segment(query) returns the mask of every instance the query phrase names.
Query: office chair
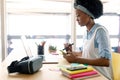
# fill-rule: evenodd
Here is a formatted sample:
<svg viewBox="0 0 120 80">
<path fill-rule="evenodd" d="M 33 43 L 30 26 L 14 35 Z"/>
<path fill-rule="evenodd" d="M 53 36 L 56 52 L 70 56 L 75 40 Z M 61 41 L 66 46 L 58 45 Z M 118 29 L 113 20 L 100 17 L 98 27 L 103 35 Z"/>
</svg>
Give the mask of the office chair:
<svg viewBox="0 0 120 80">
<path fill-rule="evenodd" d="M 113 51 L 112 56 L 112 61 L 113 73 L 114 79 L 112 80 L 120 80 L 120 53 L 114 53 Z"/>
</svg>

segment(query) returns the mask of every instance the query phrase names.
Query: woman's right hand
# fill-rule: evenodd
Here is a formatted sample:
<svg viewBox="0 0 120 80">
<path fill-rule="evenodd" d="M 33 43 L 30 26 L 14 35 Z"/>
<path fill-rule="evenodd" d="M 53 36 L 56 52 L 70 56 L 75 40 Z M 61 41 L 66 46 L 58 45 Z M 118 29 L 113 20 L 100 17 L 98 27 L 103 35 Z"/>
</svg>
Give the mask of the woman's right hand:
<svg viewBox="0 0 120 80">
<path fill-rule="evenodd" d="M 72 52 L 72 45 L 69 44 L 71 43 L 66 43 L 65 42 L 64 47 L 67 53 L 68 51 Z"/>
</svg>

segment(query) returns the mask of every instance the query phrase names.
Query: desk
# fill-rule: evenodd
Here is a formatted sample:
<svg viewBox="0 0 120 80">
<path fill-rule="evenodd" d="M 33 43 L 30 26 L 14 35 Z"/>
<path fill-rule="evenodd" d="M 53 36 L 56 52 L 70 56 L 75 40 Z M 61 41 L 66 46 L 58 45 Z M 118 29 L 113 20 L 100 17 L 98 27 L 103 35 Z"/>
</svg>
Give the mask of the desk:
<svg viewBox="0 0 120 80">
<path fill-rule="evenodd" d="M 68 63 L 67 62 L 67 61 L 63 59 L 61 60 L 60 60 L 59 64 L 43 64 L 42 68 L 36 73 L 34 74 L 22 74 L 16 73 L 8 74 L 7 70 L 7 66 L 13 61 L 13 57 L 14 59 L 20 56 L 16 56 L 11 54 L 0 64 L 0 80 L 71 80 L 69 79 L 68 78 L 63 76 L 59 70 L 59 67 L 65 64 L 70 64 Z M 84 79 L 87 80 L 107 80 L 103 75 L 99 75 L 101 76 L 93 77 L 94 78 Z"/>
</svg>

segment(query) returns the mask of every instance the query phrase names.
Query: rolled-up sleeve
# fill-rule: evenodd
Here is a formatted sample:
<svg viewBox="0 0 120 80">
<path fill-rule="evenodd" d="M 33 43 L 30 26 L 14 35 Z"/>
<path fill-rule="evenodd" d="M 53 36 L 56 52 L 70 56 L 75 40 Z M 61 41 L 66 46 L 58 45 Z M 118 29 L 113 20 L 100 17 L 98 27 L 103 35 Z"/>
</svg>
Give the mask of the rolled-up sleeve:
<svg viewBox="0 0 120 80">
<path fill-rule="evenodd" d="M 111 50 L 110 46 L 109 35 L 108 34 L 104 29 L 100 28 L 101 29 L 98 29 L 96 36 L 96 40 L 95 43 L 96 41 L 95 46 L 96 47 L 99 49 L 99 57 L 103 57 L 107 59 L 111 59 Z"/>
</svg>

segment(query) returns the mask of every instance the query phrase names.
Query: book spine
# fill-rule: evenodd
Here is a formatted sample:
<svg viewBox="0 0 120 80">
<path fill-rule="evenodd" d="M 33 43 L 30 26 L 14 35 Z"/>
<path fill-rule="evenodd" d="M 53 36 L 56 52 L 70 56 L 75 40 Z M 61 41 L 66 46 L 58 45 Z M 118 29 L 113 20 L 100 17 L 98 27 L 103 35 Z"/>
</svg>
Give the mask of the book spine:
<svg viewBox="0 0 120 80">
<path fill-rule="evenodd" d="M 90 71 L 91 72 L 78 73 L 80 74 L 71 75 L 71 78 L 75 78 L 80 77 L 91 76 L 92 75 L 99 74 L 95 71 Z"/>
<path fill-rule="evenodd" d="M 81 73 L 70 75 L 64 72 L 62 72 L 63 75 L 69 78 L 73 78 L 71 79 L 76 78 L 82 78 L 95 75 L 99 74 L 95 71 L 91 71 L 87 72 Z"/>
<path fill-rule="evenodd" d="M 90 68 L 82 70 L 70 71 L 66 69 L 60 69 L 61 71 L 66 73 L 70 75 L 75 74 L 86 72 L 93 71 L 93 68 Z"/>
<path fill-rule="evenodd" d="M 69 76 L 74 76 L 72 75 L 80 74 L 93 71 L 93 70 L 88 71 L 84 72 L 77 73 L 73 74 L 69 74 L 68 72 L 61 70 L 61 72 Z"/>
<path fill-rule="evenodd" d="M 99 74 L 96 74 L 94 75 L 83 77 L 72 78 L 72 80 L 76 80 L 87 79 L 88 78 L 100 76 Z"/>
</svg>

